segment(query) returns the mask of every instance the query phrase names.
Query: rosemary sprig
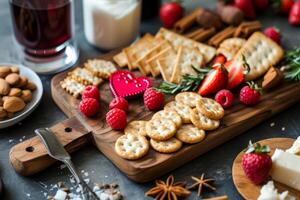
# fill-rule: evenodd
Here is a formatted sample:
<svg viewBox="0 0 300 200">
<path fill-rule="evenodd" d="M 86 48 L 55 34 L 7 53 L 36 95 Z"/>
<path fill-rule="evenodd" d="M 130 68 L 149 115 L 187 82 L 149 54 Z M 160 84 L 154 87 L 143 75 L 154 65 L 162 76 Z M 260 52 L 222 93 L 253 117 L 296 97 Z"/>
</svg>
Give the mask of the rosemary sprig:
<svg viewBox="0 0 300 200">
<path fill-rule="evenodd" d="M 193 66 L 192 67 L 196 72 L 198 74 L 194 75 L 188 74 L 183 75 L 183 76 L 180 83 L 178 84 L 173 83 L 165 81 L 155 88 L 156 89 L 166 94 L 175 94 L 180 92 L 189 91 L 196 91 L 207 73 L 212 69 L 210 68 L 204 68 L 198 69 Z"/>
<path fill-rule="evenodd" d="M 290 80 L 296 81 L 300 81 L 300 47 L 299 47 L 292 50 L 286 52 L 284 59 L 284 65 L 286 65 L 290 67 L 290 70 L 285 73 L 285 79 Z"/>
</svg>

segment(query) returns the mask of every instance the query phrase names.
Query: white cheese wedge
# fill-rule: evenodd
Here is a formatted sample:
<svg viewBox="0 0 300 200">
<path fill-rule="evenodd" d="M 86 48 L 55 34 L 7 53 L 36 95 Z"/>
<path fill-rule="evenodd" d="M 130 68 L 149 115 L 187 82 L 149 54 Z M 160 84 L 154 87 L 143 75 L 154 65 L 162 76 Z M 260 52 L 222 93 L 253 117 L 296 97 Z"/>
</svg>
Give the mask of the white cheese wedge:
<svg viewBox="0 0 300 200">
<path fill-rule="evenodd" d="M 271 175 L 272 179 L 279 182 L 291 187 L 299 191 L 300 191 L 300 157 L 290 153 L 288 153 L 280 149 L 276 149 L 272 157 L 273 165 L 272 163 Z"/>
<path fill-rule="evenodd" d="M 260 192 L 260 195 L 257 200 L 296 200 L 296 198 L 288 194 L 288 191 L 282 192 L 284 193 L 279 193 L 277 189 L 275 187 L 273 181 L 269 181 L 266 185 L 263 186 Z"/>
<path fill-rule="evenodd" d="M 290 148 L 285 151 L 292 154 L 295 154 L 299 156 L 300 156 L 300 135 L 293 144 L 291 148 Z"/>
</svg>

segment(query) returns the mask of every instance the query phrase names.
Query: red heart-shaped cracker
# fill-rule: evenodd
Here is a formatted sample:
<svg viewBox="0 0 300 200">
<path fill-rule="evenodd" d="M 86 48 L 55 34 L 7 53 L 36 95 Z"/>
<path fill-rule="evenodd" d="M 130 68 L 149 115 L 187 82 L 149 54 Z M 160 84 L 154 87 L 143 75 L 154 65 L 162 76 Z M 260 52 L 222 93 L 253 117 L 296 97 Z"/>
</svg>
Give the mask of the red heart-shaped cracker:
<svg viewBox="0 0 300 200">
<path fill-rule="evenodd" d="M 118 71 L 117 71 L 110 75 L 110 88 L 112 92 L 115 97 L 122 97 L 126 98 L 130 97 L 134 97 L 143 93 L 148 88 L 152 86 L 152 82 L 149 78 L 145 77 L 137 77 L 132 73 L 128 71 L 122 70 Z"/>
</svg>

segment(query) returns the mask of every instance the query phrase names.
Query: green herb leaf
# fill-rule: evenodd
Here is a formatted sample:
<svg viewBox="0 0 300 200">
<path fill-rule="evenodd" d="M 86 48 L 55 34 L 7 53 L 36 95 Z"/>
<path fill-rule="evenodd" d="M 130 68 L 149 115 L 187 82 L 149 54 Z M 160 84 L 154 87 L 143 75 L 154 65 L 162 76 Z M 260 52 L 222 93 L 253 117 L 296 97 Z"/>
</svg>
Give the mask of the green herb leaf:
<svg viewBox="0 0 300 200">
<path fill-rule="evenodd" d="M 290 67 L 290 70 L 285 73 L 285 79 L 295 81 L 300 81 L 300 47 L 299 47 L 292 50 L 286 52 L 284 59 L 284 64 Z"/>
<path fill-rule="evenodd" d="M 179 84 L 175 84 L 167 81 L 165 81 L 162 83 L 157 87 L 155 89 L 166 94 L 176 94 L 180 92 L 189 91 L 197 91 L 198 88 L 200 84 L 206 75 L 211 69 L 212 68 L 195 68 L 193 65 L 192 67 L 193 69 L 196 73 L 196 75 L 187 74 L 183 75 L 183 76 Z"/>
</svg>

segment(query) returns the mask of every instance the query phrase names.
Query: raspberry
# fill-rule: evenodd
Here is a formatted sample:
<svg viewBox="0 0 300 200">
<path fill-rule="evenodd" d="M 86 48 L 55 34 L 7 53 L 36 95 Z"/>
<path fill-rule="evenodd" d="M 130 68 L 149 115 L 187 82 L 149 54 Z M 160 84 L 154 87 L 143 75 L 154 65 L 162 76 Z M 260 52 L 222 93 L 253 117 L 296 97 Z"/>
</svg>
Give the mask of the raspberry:
<svg viewBox="0 0 300 200">
<path fill-rule="evenodd" d="M 269 27 L 265 29 L 264 32 L 265 35 L 270 38 L 274 41 L 279 44 L 281 43 L 281 36 L 280 32 L 277 28 L 273 27 Z"/>
<path fill-rule="evenodd" d="M 90 117 L 91 117 L 97 114 L 98 111 L 100 106 L 99 107 L 99 103 L 96 99 L 92 98 L 86 98 L 82 100 L 79 105 L 80 110 L 85 116 Z"/>
<path fill-rule="evenodd" d="M 128 103 L 126 99 L 122 97 L 117 97 L 115 98 L 110 102 L 109 107 L 110 109 L 117 108 L 118 108 L 126 112 L 127 112 L 129 107 Z"/>
<path fill-rule="evenodd" d="M 234 101 L 234 96 L 231 91 L 224 89 L 222 90 L 221 90 L 216 94 L 215 99 L 218 103 L 222 105 L 223 108 L 228 108 L 232 106 Z"/>
<path fill-rule="evenodd" d="M 245 104 L 246 105 L 250 105 L 248 106 L 254 105 L 258 103 L 260 99 L 260 92 L 261 88 L 260 88 L 255 84 L 252 82 L 247 84 L 250 84 L 248 85 L 243 87 L 240 91 L 239 99 L 241 103 Z"/>
<path fill-rule="evenodd" d="M 126 113 L 122 110 L 118 108 L 113 108 L 113 109 L 109 111 L 106 115 L 106 121 L 111 128 L 115 130 L 121 130 L 125 128 L 127 124 L 127 120 Z"/>
<path fill-rule="evenodd" d="M 97 100 L 98 102 L 100 98 L 100 93 L 97 87 L 93 86 L 86 86 L 85 89 L 82 94 L 82 99 L 91 98 L 93 98 Z"/>
<path fill-rule="evenodd" d="M 152 111 L 158 110 L 163 106 L 164 102 L 164 95 L 158 91 L 157 91 L 152 88 L 149 88 L 145 91 L 144 96 L 144 101 L 145 107 Z"/>
</svg>

